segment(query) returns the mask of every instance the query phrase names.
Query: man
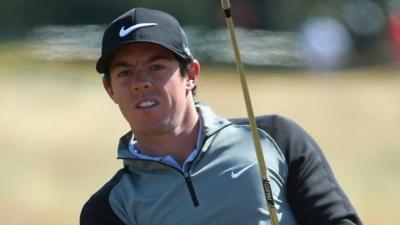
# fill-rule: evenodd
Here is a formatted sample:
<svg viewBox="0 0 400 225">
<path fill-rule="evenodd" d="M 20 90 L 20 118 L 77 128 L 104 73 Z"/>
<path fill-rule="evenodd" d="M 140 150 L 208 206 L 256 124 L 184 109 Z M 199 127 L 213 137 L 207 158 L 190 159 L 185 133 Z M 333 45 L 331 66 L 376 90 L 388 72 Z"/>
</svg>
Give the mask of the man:
<svg viewBox="0 0 400 225">
<path fill-rule="evenodd" d="M 80 221 L 81 225 L 214 225 L 228 224 L 233 225 L 270 224 L 265 198 L 258 169 L 250 129 L 245 118 L 231 121 L 218 117 L 206 105 L 193 101 L 201 64 L 191 56 L 187 39 L 178 22 L 171 16 L 161 11 L 137 8 L 129 11 L 112 22 L 103 35 L 102 54 L 97 63 L 97 71 L 104 74 L 103 85 L 111 99 L 117 104 L 131 128 L 131 132 L 121 137 L 118 149 L 118 158 L 122 159 L 124 166 L 117 174 L 89 199 L 82 209 Z M 278 116 L 264 116 L 257 118 L 261 142 L 269 170 L 271 184 L 281 225 L 361 224 L 355 211 L 335 180 L 329 167 L 317 145 L 304 131 L 291 121 Z"/>
</svg>

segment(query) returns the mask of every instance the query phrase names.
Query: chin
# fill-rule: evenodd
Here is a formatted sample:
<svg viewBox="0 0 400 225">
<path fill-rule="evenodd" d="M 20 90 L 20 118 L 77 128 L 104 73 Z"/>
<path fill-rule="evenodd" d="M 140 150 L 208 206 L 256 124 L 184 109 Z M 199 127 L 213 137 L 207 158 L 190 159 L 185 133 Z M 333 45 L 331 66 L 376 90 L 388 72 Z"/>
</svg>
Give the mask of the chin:
<svg viewBox="0 0 400 225">
<path fill-rule="evenodd" d="M 132 130 L 135 133 L 140 133 L 146 135 L 153 135 L 162 134 L 171 130 L 172 125 L 164 122 L 153 119 L 154 120 L 147 120 L 147 122 L 144 120 L 139 121 L 134 123 L 130 123 Z"/>
</svg>

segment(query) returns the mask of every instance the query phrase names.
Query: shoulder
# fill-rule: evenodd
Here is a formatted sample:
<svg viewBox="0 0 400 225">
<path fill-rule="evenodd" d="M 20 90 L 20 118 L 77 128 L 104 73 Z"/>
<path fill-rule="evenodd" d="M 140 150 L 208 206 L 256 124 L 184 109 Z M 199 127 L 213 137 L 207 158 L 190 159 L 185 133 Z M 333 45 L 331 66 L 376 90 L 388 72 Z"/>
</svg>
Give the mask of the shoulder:
<svg viewBox="0 0 400 225">
<path fill-rule="evenodd" d="M 270 134 L 271 136 L 280 137 L 284 138 L 286 136 L 287 138 L 290 134 L 291 135 L 304 132 L 302 128 L 293 121 L 291 119 L 278 115 L 275 114 L 271 115 L 267 115 L 257 116 L 256 119 L 257 127 L 264 130 Z M 249 124 L 249 122 L 247 118 L 235 118 L 229 120 L 234 124 L 241 124 L 239 125 Z"/>
<path fill-rule="evenodd" d="M 302 148 L 313 146 L 318 148 L 317 145 L 310 135 L 295 122 L 289 118 L 274 114 L 275 115 L 264 115 L 256 117 L 256 122 L 258 128 L 263 130 L 269 134 L 276 143 L 280 149 L 287 159 L 293 158 L 293 149 L 301 150 L 300 146 L 304 147 Z M 231 119 L 230 121 L 235 124 L 247 124 L 249 123 L 247 118 L 239 118 L 237 119 Z M 292 147 L 297 146 L 297 149 Z"/>
<path fill-rule="evenodd" d="M 84 205 L 81 212 L 80 219 L 80 224 L 83 225 L 126 225 L 118 217 L 114 212 L 109 202 L 109 196 L 114 187 L 119 183 L 121 179 L 125 172 L 125 169 L 121 169 L 112 177 L 113 178 L 109 181 L 94 194 L 90 198 Z"/>
</svg>

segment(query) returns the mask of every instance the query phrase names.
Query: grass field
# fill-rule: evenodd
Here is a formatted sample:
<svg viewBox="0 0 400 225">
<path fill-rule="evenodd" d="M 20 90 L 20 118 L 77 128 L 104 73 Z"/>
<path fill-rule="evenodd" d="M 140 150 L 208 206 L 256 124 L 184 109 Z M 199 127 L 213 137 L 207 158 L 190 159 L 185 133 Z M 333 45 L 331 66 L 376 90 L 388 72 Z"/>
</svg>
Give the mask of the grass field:
<svg viewBox="0 0 400 225">
<path fill-rule="evenodd" d="M 1 224 L 60 225 L 78 224 L 79 213 L 82 205 L 92 193 L 108 180 L 121 165 L 115 158 L 118 138 L 129 129 L 117 108 L 108 98 L 101 85 L 99 77 L 95 72 L 93 62 L 48 62 L 31 58 L 23 49 L 10 45 L 0 45 L 0 129 L 0 147 L 2 154 L 0 161 L 0 218 Z M 399 225 L 397 204 L 400 199 L 400 133 L 398 128 L 400 124 L 400 71 L 390 67 L 374 67 L 348 70 L 335 73 L 311 73 L 291 71 L 248 71 L 248 81 L 256 114 L 280 114 L 295 120 L 315 138 L 324 151 L 340 183 L 352 201 L 366 225 Z M 198 99 L 212 106 L 218 114 L 228 117 L 245 117 L 245 109 L 237 75 L 233 67 L 228 69 L 214 68 L 203 68 L 200 79 Z"/>
</svg>

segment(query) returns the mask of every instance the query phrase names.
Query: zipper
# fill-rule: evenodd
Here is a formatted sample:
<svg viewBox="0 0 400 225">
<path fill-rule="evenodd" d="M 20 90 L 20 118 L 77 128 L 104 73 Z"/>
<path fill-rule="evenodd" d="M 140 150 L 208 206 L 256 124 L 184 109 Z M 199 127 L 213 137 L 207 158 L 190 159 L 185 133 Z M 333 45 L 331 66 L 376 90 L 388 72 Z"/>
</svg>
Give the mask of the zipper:
<svg viewBox="0 0 400 225">
<path fill-rule="evenodd" d="M 194 206 L 197 207 L 199 206 L 199 204 L 194 188 L 192 183 L 190 174 L 187 172 L 185 172 L 184 175 L 185 181 L 189 191 L 192 201 Z"/>
<path fill-rule="evenodd" d="M 198 161 L 201 156 L 203 152 L 202 150 L 207 139 L 206 137 L 202 137 L 202 143 L 199 145 L 203 147 L 199 150 L 199 151 L 195 158 L 193 160 L 188 166 L 188 171 L 184 172 L 183 175 L 185 179 L 185 182 L 189 191 L 194 207 L 198 207 L 199 206 L 199 202 L 196 194 L 194 188 L 191 178 L 190 173 L 192 165 L 197 161 Z M 181 173 L 183 172 L 181 171 L 176 168 L 173 169 L 175 169 Z M 168 164 L 167 166 L 169 166 Z"/>
<path fill-rule="evenodd" d="M 125 159 L 142 161 L 146 161 L 163 165 L 169 168 L 171 168 L 175 170 L 179 173 L 182 174 L 185 180 L 186 185 L 190 194 L 194 207 L 198 207 L 199 206 L 199 202 L 195 192 L 194 187 L 192 182 L 191 177 L 189 172 L 183 172 L 180 170 L 174 167 L 164 163 L 152 160 L 145 159 L 129 158 L 119 158 L 121 159 Z M 192 164 L 190 164 L 188 169 L 190 172 L 190 168 Z M 128 167 L 130 166 L 128 165 L 124 165 Z M 127 167 L 128 171 L 130 170 Z M 197 159 L 197 156 L 196 157 Z"/>
</svg>

